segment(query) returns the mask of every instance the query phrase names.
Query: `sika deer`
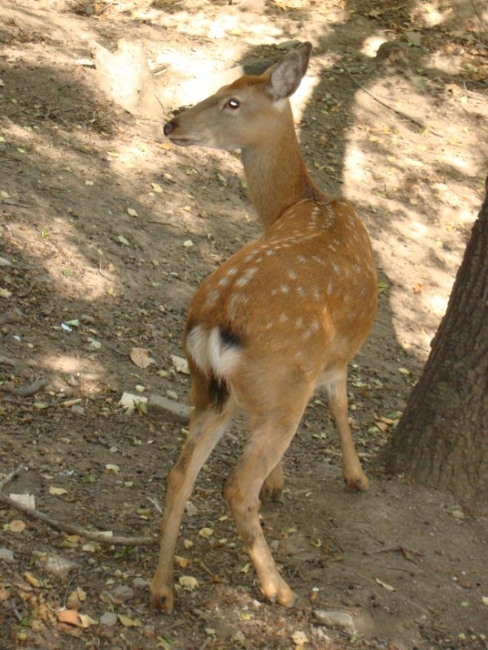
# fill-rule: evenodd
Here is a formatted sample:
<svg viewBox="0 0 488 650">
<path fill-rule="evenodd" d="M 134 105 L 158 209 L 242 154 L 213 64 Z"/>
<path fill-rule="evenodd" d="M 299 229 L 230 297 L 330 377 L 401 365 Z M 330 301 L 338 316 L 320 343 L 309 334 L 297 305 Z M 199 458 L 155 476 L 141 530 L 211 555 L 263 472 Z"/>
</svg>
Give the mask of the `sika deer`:
<svg viewBox="0 0 488 650">
<path fill-rule="evenodd" d="M 251 429 L 245 448 L 223 490 L 241 537 L 253 561 L 265 598 L 286 606 L 293 605 L 296 596 L 280 575 L 262 533 L 258 515 L 261 488 L 276 497 L 283 485 L 281 460 L 293 437 L 308 402 L 317 386 L 324 385 L 342 446 L 344 480 L 351 490 L 366 490 L 368 483 L 357 456 L 348 422 L 346 381 L 347 365 L 369 333 L 375 317 L 377 298 L 377 283 L 372 248 L 365 228 L 350 204 L 329 198 L 312 182 L 300 154 L 289 98 L 297 89 L 308 66 L 312 45 L 304 42 L 261 76 L 244 76 L 166 124 L 163 131 L 173 143 L 184 146 L 195 145 L 224 149 L 240 149 L 250 197 L 265 230 L 263 238 L 242 248 L 200 285 L 190 307 L 182 340 L 191 372 L 194 410 L 187 439 L 178 461 L 169 474 L 158 564 L 151 586 L 153 607 L 172 611 L 173 558 L 182 515 L 199 471 L 224 432 L 237 407 L 249 413 Z"/>
</svg>

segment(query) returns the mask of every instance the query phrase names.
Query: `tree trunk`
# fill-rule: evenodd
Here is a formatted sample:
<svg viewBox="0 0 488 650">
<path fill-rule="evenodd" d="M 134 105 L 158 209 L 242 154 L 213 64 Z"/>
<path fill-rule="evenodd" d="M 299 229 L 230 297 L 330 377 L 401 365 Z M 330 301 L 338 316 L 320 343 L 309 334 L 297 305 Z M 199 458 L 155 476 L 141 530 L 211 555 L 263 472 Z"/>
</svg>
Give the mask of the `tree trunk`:
<svg viewBox="0 0 488 650">
<path fill-rule="evenodd" d="M 446 313 L 433 340 L 431 352 L 421 378 L 411 394 L 398 427 L 386 448 L 384 457 L 388 471 L 402 473 L 419 483 L 452 492 L 460 499 L 477 508 L 487 508 L 488 504 L 488 176 L 485 183 L 486 191 L 484 202 L 475 224 L 453 287 Z"/>
</svg>

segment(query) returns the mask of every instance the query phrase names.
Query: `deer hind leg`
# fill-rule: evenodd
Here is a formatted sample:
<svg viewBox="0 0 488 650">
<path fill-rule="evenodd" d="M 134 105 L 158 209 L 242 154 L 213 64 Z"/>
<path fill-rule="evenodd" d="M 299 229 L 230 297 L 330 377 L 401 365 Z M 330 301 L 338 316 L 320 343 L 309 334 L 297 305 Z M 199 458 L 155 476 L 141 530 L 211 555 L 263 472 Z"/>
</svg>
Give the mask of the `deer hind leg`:
<svg viewBox="0 0 488 650">
<path fill-rule="evenodd" d="M 364 491 L 368 489 L 368 480 L 362 469 L 354 444 L 348 419 L 347 374 L 347 368 L 324 382 L 328 399 L 329 408 L 339 434 L 342 457 L 342 464 L 344 480 L 349 490 L 354 491 Z"/>
<path fill-rule="evenodd" d="M 265 480 L 262 490 L 262 497 L 266 500 L 280 502 L 282 499 L 282 495 L 284 483 L 284 473 L 281 460 L 272 470 Z"/>
<path fill-rule="evenodd" d="M 308 399 L 305 399 L 299 414 L 275 416 L 256 422 L 243 453 L 225 487 L 224 494 L 235 520 L 240 535 L 248 551 L 256 570 L 264 597 L 269 600 L 285 606 L 292 606 L 297 597 L 280 575 L 264 537 L 259 520 L 259 494 L 265 480 L 276 472 L 282 457 L 293 437 Z"/>
<path fill-rule="evenodd" d="M 168 478 L 164 515 L 161 526 L 159 556 L 156 571 L 151 584 L 151 603 L 154 608 L 169 611 L 173 610 L 173 559 L 182 516 L 186 503 L 192 492 L 194 483 L 199 472 L 217 443 L 225 431 L 232 415 L 232 410 L 228 408 L 221 413 L 217 412 L 211 405 L 204 409 L 196 408 L 191 420 L 189 434 L 178 460 L 170 472 Z"/>
</svg>

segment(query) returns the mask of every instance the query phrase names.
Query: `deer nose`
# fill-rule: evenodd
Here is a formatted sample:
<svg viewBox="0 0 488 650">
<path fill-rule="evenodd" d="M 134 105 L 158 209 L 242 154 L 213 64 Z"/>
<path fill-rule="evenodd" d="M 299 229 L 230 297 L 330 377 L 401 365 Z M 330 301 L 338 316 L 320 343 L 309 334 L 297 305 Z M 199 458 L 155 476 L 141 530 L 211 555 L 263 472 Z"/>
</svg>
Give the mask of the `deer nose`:
<svg viewBox="0 0 488 650">
<path fill-rule="evenodd" d="M 166 136 L 168 136 L 172 133 L 174 132 L 178 125 L 176 121 L 172 121 L 168 122 L 164 125 L 163 131 Z"/>
</svg>

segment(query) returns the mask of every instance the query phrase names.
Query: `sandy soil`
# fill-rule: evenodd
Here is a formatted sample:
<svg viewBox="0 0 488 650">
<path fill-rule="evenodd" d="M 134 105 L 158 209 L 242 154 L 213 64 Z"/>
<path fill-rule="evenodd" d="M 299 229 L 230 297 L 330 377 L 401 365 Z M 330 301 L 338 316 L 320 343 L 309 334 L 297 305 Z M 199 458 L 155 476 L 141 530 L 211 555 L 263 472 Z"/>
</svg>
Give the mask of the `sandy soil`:
<svg viewBox="0 0 488 650">
<path fill-rule="evenodd" d="M 16 479 L 2 485 L 4 494 L 32 494 L 37 510 L 58 522 L 64 533 L 3 503 L 0 512 L 0 647 L 34 649 L 303 649 L 448 650 L 488 648 L 487 520 L 449 497 L 384 475 L 376 457 L 394 427 L 427 356 L 478 208 L 488 165 L 487 11 L 482 2 L 435 3 L 354 1 L 254 0 L 228 3 L 197 0 L 89 2 L 6 0 L 0 6 L 0 377 L 0 469 L 4 476 L 23 466 Z M 66 524 L 128 537 L 157 537 L 165 478 L 183 440 L 185 423 L 150 411 L 128 413 L 118 404 L 123 392 L 169 396 L 186 405 L 190 380 L 175 367 L 187 305 L 200 281 L 244 243 L 260 235 L 245 193 L 237 155 L 171 146 L 161 128 L 177 107 L 197 102 L 243 63 L 277 60 L 292 39 L 315 44 L 311 70 L 294 100 L 304 157 L 316 180 L 326 191 L 353 200 L 371 233 L 379 271 L 380 306 L 376 327 L 350 371 L 351 415 L 357 446 L 372 484 L 369 493 L 351 496 L 342 487 L 337 440 L 321 394 L 311 403 L 286 458 L 287 481 L 283 505 L 264 504 L 261 522 L 283 574 L 302 597 L 297 607 L 289 610 L 265 604 L 222 497 L 222 486 L 240 447 L 242 424 L 238 422 L 203 471 L 182 526 L 177 577 L 196 577 L 198 588 L 179 587 L 175 614 L 164 616 L 149 609 L 148 584 L 155 566 L 155 546 L 102 545 L 66 531 Z M 149 365 L 134 362 L 133 348 L 148 349 Z"/>
</svg>

